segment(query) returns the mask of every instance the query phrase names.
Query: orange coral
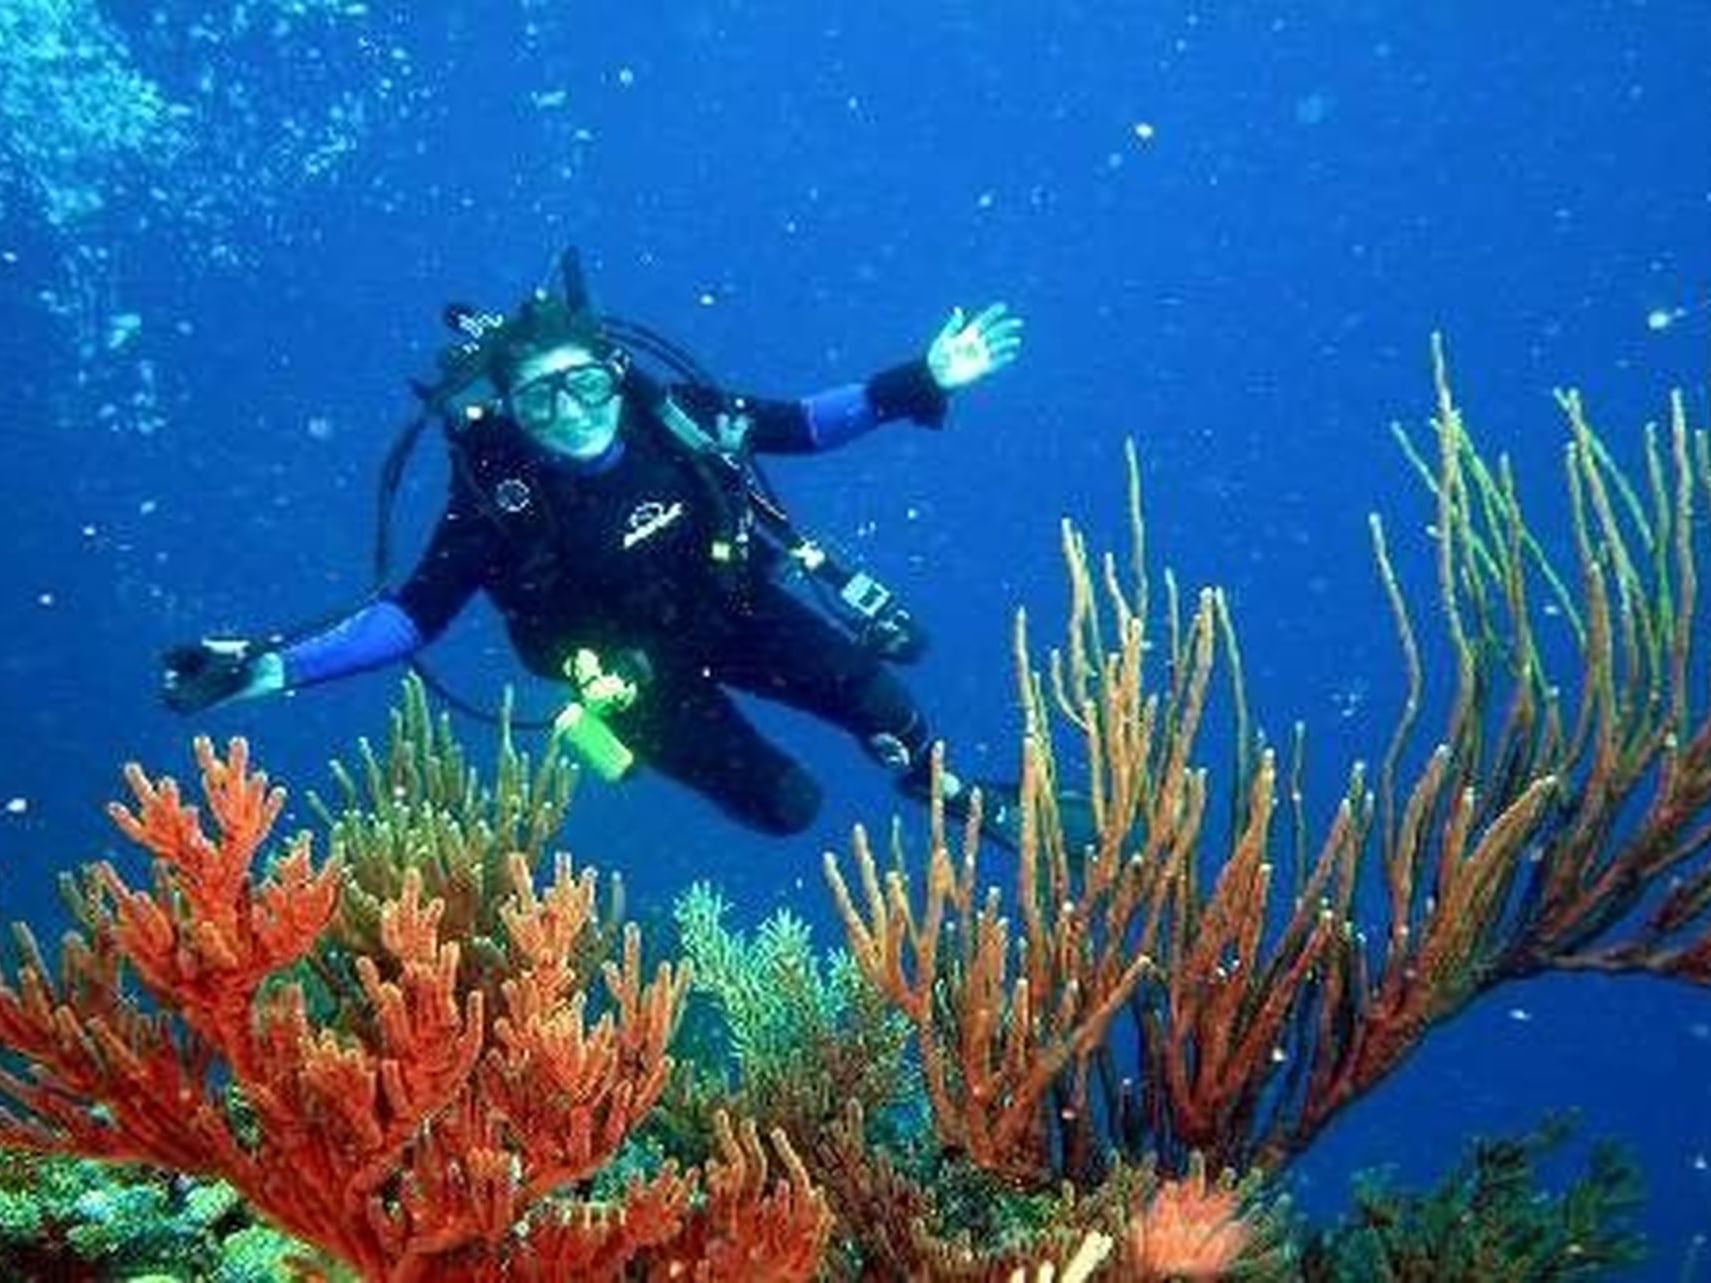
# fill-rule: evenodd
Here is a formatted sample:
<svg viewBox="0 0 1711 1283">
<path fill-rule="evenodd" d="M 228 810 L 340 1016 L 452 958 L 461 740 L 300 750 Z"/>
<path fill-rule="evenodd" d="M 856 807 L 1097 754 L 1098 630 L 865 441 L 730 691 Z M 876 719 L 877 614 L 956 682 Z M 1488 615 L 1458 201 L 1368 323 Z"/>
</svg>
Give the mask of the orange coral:
<svg viewBox="0 0 1711 1283">
<path fill-rule="evenodd" d="M 681 1177 L 670 1165 L 651 1181 L 632 1180 L 618 1206 L 575 1205 L 546 1215 L 530 1226 L 529 1252 L 515 1276 L 527 1283 L 574 1279 L 586 1283 L 620 1279 L 635 1265 L 649 1278 L 686 1280 L 695 1283 L 788 1283 L 813 1277 L 829 1240 L 833 1219 L 822 1193 L 814 1186 L 803 1163 L 781 1131 L 771 1133 L 772 1145 L 787 1175 L 769 1186 L 766 1152 L 751 1120 L 735 1130 L 722 1111 L 714 1119 L 719 1156 L 707 1166 L 705 1200 L 690 1209 L 695 1177 Z"/>
<path fill-rule="evenodd" d="M 697 1283 L 780 1283 L 812 1277 L 830 1236 L 833 1218 L 824 1198 L 782 1131 L 774 1130 L 770 1138 L 787 1175 L 769 1187 L 767 1155 L 751 1119 L 735 1130 L 722 1112 L 716 1118 L 717 1159 L 707 1168 L 707 1203 L 676 1242 L 657 1255 L 656 1268 L 663 1277 L 689 1279 Z"/>
<path fill-rule="evenodd" d="M 1525 520 L 1507 464 L 1483 460 L 1469 436 L 1434 338 L 1436 461 L 1405 445 L 1435 497 L 1436 605 L 1454 667 L 1448 721 L 1408 782 L 1426 675 L 1409 602 L 1374 518 L 1374 553 L 1402 648 L 1407 691 L 1376 776 L 1357 762 L 1320 844 L 1309 845 L 1300 739 L 1292 768 L 1251 728 L 1236 631 L 1223 593 L 1204 589 L 1186 619 L 1173 584 L 1165 639 L 1154 639 L 1136 456 L 1128 457 L 1132 566 L 1093 557 L 1073 523 L 1062 527 L 1071 601 L 1064 645 L 1039 664 L 1019 611 L 1014 652 L 1024 727 L 1014 890 L 976 893 L 977 827 L 952 854 L 936 812 L 922 859 L 907 860 L 897 838 L 883 875 L 863 832 L 853 839 L 854 877 L 828 855 L 825 869 L 857 965 L 912 1025 L 938 1138 L 1000 1176 L 1098 1183 L 1109 1159 L 1156 1153 L 1170 1167 L 1196 1149 L 1236 1169 L 1278 1169 L 1404 1061 L 1432 1029 L 1499 984 L 1550 970 L 1643 971 L 1711 985 L 1711 711 L 1693 677 L 1704 665 L 1698 571 L 1711 437 L 1689 429 L 1683 398 L 1671 397 L 1668 430 L 1645 438 L 1651 509 L 1593 431 L 1576 394 L 1558 396 L 1570 428 L 1567 474 L 1578 576 L 1553 566 Z M 1200 730 L 1217 670 L 1228 671 L 1235 754 L 1227 817 L 1208 825 L 1211 775 L 1196 762 Z M 1537 591 L 1566 619 L 1576 652 L 1570 678 L 1550 670 L 1568 654 L 1540 644 Z M 1086 776 L 1066 781 L 1059 746 Z"/>
<path fill-rule="evenodd" d="M 1121 929 L 1095 939 L 1091 925 L 1103 911 L 1098 890 L 1058 897 L 1050 917 L 1041 912 L 1032 886 L 1037 814 L 1036 794 L 1046 786 L 1037 758 L 1027 758 L 1022 784 L 1023 918 L 1014 977 L 1009 921 L 1001 914 L 996 888 L 979 904 L 975 896 L 975 862 L 981 813 L 978 795 L 962 834 L 962 859 L 952 864 L 941 792 L 943 746 L 935 746 L 932 761 L 929 856 L 923 906 L 915 909 L 898 850 L 883 885 L 865 829 L 854 832 L 854 860 L 866 907 L 858 907 L 832 853 L 825 854 L 824 867 L 854 960 L 871 983 L 908 1017 L 914 1028 L 937 1136 L 987 1170 L 1026 1181 L 1046 1172 L 1050 1138 L 1045 1116 L 1046 1098 L 1067 1070 L 1077 1086 L 1065 1112 L 1083 1112 L 1090 1059 L 1104 1043 L 1106 1028 L 1153 966 L 1147 955 L 1124 956 Z M 940 955 L 941 939 L 953 930 L 961 947 L 953 963 Z M 945 975 L 954 975 L 956 1019 L 946 1020 Z"/>
<path fill-rule="evenodd" d="M 285 801 L 234 739 L 223 759 L 204 738 L 194 745 L 215 837 L 171 781 L 126 768 L 136 805 L 109 809 L 120 830 L 155 856 L 155 890 L 133 891 L 109 863 L 90 869 L 80 910 L 85 930 L 67 937 L 57 989 L 25 927 L 15 985 L 0 985 L 0 1043 L 24 1059 L 22 1075 L 0 1073 L 0 1144 L 146 1162 L 227 1179 L 264 1215 L 375 1280 L 617 1277 L 633 1259 L 670 1249 L 677 1269 L 697 1278 L 808 1278 L 826 1239 L 826 1207 L 782 1135 L 773 1140 L 789 1174 L 771 1189 L 751 1124 L 709 1173 L 707 1206 L 690 1211 L 695 1173 L 632 1185 L 622 1208 L 600 1212 L 571 1206 L 529 1215 L 550 1194 L 604 1167 L 657 1100 L 672 1067 L 666 1050 L 686 997 L 687 971 L 664 964 L 646 978 L 635 928 L 626 930 L 622 963 L 605 965 L 606 1010 L 590 1023 L 593 997 L 572 963 L 581 935 L 596 924 L 594 874 L 559 858 L 552 884 L 538 893 L 526 861 L 514 857 L 497 973 L 460 986 L 460 942 L 440 939 L 443 901 L 423 898 L 420 874 L 412 870 L 380 913 L 380 950 L 347 958 L 315 952 L 338 908 L 341 866 L 335 857 L 316 870 L 305 835 L 258 881 L 252 866 Z M 300 964 L 312 960 L 322 978 L 355 977 L 337 1017 L 321 1018 Z M 129 970 L 153 999 L 146 1014 L 124 990 Z M 504 1011 L 489 1016 L 485 992 L 502 993 Z"/>
<path fill-rule="evenodd" d="M 1153 1280 L 1186 1280 L 1197 1283 L 1224 1278 L 1236 1265 L 1253 1239 L 1253 1229 L 1243 1218 L 1242 1195 L 1231 1179 L 1208 1181 L 1204 1162 L 1196 1155 L 1185 1178 L 1164 1180 L 1142 1206 L 1132 1214 L 1121 1245 L 1120 1276 L 1142 1283 Z"/>
</svg>

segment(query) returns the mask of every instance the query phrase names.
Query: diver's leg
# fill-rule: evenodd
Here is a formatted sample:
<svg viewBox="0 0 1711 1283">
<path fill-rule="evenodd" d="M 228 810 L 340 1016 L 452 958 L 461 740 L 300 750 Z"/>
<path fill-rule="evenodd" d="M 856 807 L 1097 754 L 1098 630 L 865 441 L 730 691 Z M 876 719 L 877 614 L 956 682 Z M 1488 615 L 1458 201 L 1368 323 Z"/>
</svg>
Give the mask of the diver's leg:
<svg viewBox="0 0 1711 1283">
<path fill-rule="evenodd" d="M 734 634 L 722 642 L 710 668 L 714 680 L 809 713 L 850 733 L 881 764 L 900 774 L 916 766 L 924 770 L 931 739 L 928 718 L 911 692 L 879 659 L 815 611 L 780 590 L 763 591 Z"/>
<path fill-rule="evenodd" d="M 748 827 L 777 837 L 804 832 L 818 813 L 822 796 L 815 780 L 792 759 L 763 737 L 726 694 L 712 683 L 698 677 L 671 681 L 656 674 L 632 708 L 609 716 L 614 730 L 640 761 L 705 796 L 728 815 Z"/>
<path fill-rule="evenodd" d="M 926 801 L 930 793 L 932 727 L 923 709 L 904 683 L 880 660 L 818 614 L 786 594 L 764 598 L 749 615 L 741 635 L 713 667 L 716 679 L 812 714 L 849 732 L 867 753 L 895 776 L 899 790 L 917 801 Z M 982 780 L 983 830 L 1000 842 L 1014 843 L 1016 827 L 1015 787 Z M 947 769 L 941 773 L 940 788 L 948 811 L 955 816 L 965 815 L 971 798 L 970 784 Z"/>
</svg>

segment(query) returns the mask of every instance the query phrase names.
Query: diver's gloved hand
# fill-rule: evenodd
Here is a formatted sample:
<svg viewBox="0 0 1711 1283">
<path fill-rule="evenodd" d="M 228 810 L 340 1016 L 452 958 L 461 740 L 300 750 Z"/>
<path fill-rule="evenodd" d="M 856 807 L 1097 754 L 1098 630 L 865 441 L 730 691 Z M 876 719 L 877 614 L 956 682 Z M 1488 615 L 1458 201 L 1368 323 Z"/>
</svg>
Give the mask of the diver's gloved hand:
<svg viewBox="0 0 1711 1283">
<path fill-rule="evenodd" d="M 173 710 L 187 715 L 232 700 L 273 693 L 285 686 L 284 663 L 278 652 L 257 650 L 252 643 L 239 639 L 210 638 L 169 649 L 162 657 L 161 698 Z"/>
<path fill-rule="evenodd" d="M 965 387 L 1013 362 L 1020 353 L 1023 322 L 1002 303 L 993 303 L 982 310 L 970 321 L 960 306 L 956 308 L 931 344 L 926 358 L 931 375 L 940 389 L 947 392 Z"/>
</svg>

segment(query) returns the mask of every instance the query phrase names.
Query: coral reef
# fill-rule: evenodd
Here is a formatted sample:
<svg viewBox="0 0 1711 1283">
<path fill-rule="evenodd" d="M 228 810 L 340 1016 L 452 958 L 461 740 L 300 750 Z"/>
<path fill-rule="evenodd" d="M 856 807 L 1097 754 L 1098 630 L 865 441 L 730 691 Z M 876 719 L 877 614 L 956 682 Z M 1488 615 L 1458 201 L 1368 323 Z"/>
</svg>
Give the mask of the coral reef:
<svg viewBox="0 0 1711 1283">
<path fill-rule="evenodd" d="M 683 953 L 691 968 L 694 989 L 717 1005 L 735 1075 L 735 1089 L 707 1091 L 701 1110 L 724 1107 L 784 1129 L 800 1145 L 811 1148 L 824 1130 L 837 1122 L 852 1101 L 874 1120 L 904 1101 L 907 1091 L 904 1057 L 909 1029 L 842 950 L 822 958 L 814 951 L 808 923 L 784 909 L 762 922 L 753 940 L 727 928 L 723 920 L 730 907 L 710 884 L 698 881 L 677 898 L 674 911 Z M 724 1058 L 714 1049 L 706 1059 L 716 1065 Z"/>
<path fill-rule="evenodd" d="M 1608 1142 L 1594 1146 L 1587 1159 L 1587 1170 L 1558 1195 L 1540 1190 L 1536 1166 L 1567 1140 L 1574 1127 L 1570 1119 L 1555 1117 L 1526 1136 L 1476 1141 L 1458 1168 L 1426 1195 L 1396 1189 L 1386 1171 L 1357 1177 L 1354 1213 L 1335 1229 L 1312 1237 L 1303 1255 L 1304 1283 L 1463 1283 L 1501 1283 L 1511 1280 L 1598 1278 L 1643 1260 L 1643 1245 L 1631 1222 L 1639 1200 L 1639 1173 L 1630 1156 Z"/>
<path fill-rule="evenodd" d="M 1486 1146 L 1433 1198 L 1414 1201 L 1369 1184 L 1352 1223 L 1301 1252 L 1273 1178 L 1340 1112 L 1386 1078 L 1435 1026 L 1502 982 L 1548 969 L 1629 971 L 1710 983 L 1711 712 L 1697 699 L 1695 516 L 1711 481 L 1711 444 L 1674 397 L 1666 438 L 1646 434 L 1644 491 L 1618 471 L 1575 395 L 1563 393 L 1576 583 L 1553 565 L 1522 513 L 1514 477 L 1475 449 L 1434 344 L 1436 456 L 1404 444 L 1431 491 L 1443 652 L 1452 659 L 1453 699 L 1436 744 L 1415 747 L 1426 662 L 1378 521 L 1373 548 L 1402 649 L 1407 697 L 1374 779 L 1356 766 L 1320 845 L 1308 844 L 1299 734 L 1288 762 L 1251 729 L 1235 627 L 1221 592 L 1201 592 L 1186 620 L 1170 576 L 1156 640 L 1135 460 L 1130 453 L 1132 569 L 1093 559 L 1078 528 L 1062 528 L 1071 599 L 1065 645 L 1037 664 L 1023 614 L 1013 643 L 1023 714 L 1020 848 L 1008 894 L 982 869 L 980 802 L 952 833 L 937 754 L 924 869 L 894 825 L 885 855 L 858 830 L 851 865 L 825 862 L 849 953 L 821 958 L 797 916 L 775 914 L 751 940 L 728 928 L 717 892 L 694 886 L 677 905 L 683 961 L 644 968 L 641 932 L 621 913 L 620 888 L 550 849 L 570 797 L 571 771 L 551 750 L 533 766 L 502 732 L 495 784 L 486 786 L 411 682 L 384 751 L 335 768 L 337 802 L 313 801 L 331 846 L 320 862 L 307 833 L 269 849 L 285 795 L 250 765 L 246 744 L 195 742 L 203 805 L 133 764 L 113 823 L 153 859 L 148 891 L 101 861 L 66 883 L 78 923 L 51 969 L 26 925 L 0 989 L 0 1144 L 222 1179 L 260 1217 L 301 1240 L 300 1276 L 382 1280 L 1243 1278 L 1420 1277 L 1418 1261 L 1467 1262 L 1466 1278 L 1626 1260 L 1632 1172 L 1606 1150 L 1560 1201 L 1529 1194 L 1536 1140 Z M 1221 822 L 1199 737 L 1224 671 L 1237 756 Z M 672 1051 L 693 984 L 723 1027 L 689 1066 Z M 1058 804 L 1078 773 L 1094 829 L 1084 845 Z M 1533 597 L 1542 591 L 1570 641 L 1542 642 Z M 73 1234 L 24 1219 L 21 1234 L 55 1250 Z M 1373 902 L 1388 914 L 1370 936 L 1357 919 Z"/>
<path fill-rule="evenodd" d="M 1711 980 L 1711 869 L 1699 857 L 1711 836 L 1711 713 L 1697 689 L 1695 511 L 1711 486 L 1711 446 L 1673 396 L 1665 434 L 1645 433 L 1645 493 L 1619 472 L 1574 393 L 1560 393 L 1579 592 L 1571 591 L 1527 523 L 1507 461 L 1489 464 L 1474 446 L 1434 339 L 1436 453 L 1432 464 L 1408 447 L 1433 494 L 1439 613 L 1455 686 L 1443 733 L 1404 782 L 1424 680 L 1420 645 L 1377 518 L 1374 550 L 1400 638 L 1409 691 L 1374 784 L 1358 764 L 1317 852 L 1307 846 L 1298 750 L 1290 768 L 1250 729 L 1236 634 L 1222 593 L 1206 589 L 1183 627 L 1174 581 L 1167 579 L 1167 636 L 1155 646 L 1134 456 L 1130 451 L 1132 570 L 1092 560 L 1080 531 L 1066 521 L 1062 537 L 1072 596 L 1065 647 L 1036 669 L 1025 614 L 1017 618 L 1015 652 L 1024 716 L 1021 841 L 1012 897 L 977 890 L 978 821 L 969 819 L 956 848 L 936 807 L 919 881 L 895 837 L 885 875 L 865 833 L 855 836 L 853 889 L 831 854 L 825 867 L 856 961 L 912 1025 L 937 1135 L 985 1168 L 1015 1181 L 1098 1183 L 1113 1156 L 1156 1153 L 1177 1173 L 1198 1152 L 1217 1168 L 1276 1170 L 1401 1063 L 1433 1027 L 1500 983 L 1549 969 L 1651 972 L 1701 984 Z M 1203 847 L 1215 794 L 1194 755 L 1220 654 L 1229 673 L 1237 752 L 1227 852 L 1212 858 Z M 1576 671 L 1553 676 L 1532 597 L 1541 590 L 1569 628 Z M 1056 799 L 1074 778 L 1077 755 L 1096 837 L 1073 850 Z M 1357 918 L 1357 888 L 1374 863 L 1389 921 L 1372 934 Z M 1292 808 L 1293 841 L 1274 832 L 1281 804 Z"/>
<path fill-rule="evenodd" d="M 330 765 L 338 792 L 337 806 L 312 790 L 307 797 L 345 868 L 338 914 L 330 926 L 333 939 L 348 953 L 375 952 L 379 947 L 382 906 L 401 892 L 407 872 L 416 871 L 425 897 L 442 902 L 441 932 L 462 945 L 460 984 L 494 972 L 503 955 L 501 912 L 509 882 L 508 864 L 513 855 L 521 855 L 531 872 L 538 872 L 568 810 L 575 774 L 552 740 L 534 765 L 514 747 L 508 697 L 501 718 L 492 785 L 484 783 L 453 733 L 448 716 L 433 717 L 423 682 L 413 673 L 404 679 L 401 701 L 392 712 L 385 753 L 377 753 L 367 740 L 358 741 L 355 764 L 334 760 Z M 595 972 L 615 945 L 624 910 L 622 881 L 615 873 L 609 880 L 603 918 L 578 941 L 577 971 Z M 489 991 L 485 1001 L 492 1004 L 500 995 Z"/>
<path fill-rule="evenodd" d="M 212 836 L 173 782 L 127 767 L 134 805 L 109 808 L 117 827 L 154 856 L 154 891 L 133 891 L 107 862 L 88 869 L 77 901 L 83 929 L 67 937 L 57 986 L 26 927 L 15 982 L 0 989 L 0 1041 L 25 1060 L 23 1073 L 0 1075 L 9 1110 L 0 1123 L 0 1141 L 21 1148 L 141 1162 L 226 1179 L 266 1218 L 373 1280 L 615 1276 L 641 1256 L 712 1277 L 804 1277 L 824 1240 L 827 1212 L 781 1132 L 768 1138 L 787 1175 L 770 1184 L 767 1151 L 751 1125 L 721 1127 L 719 1156 L 702 1175 L 666 1166 L 651 1181 L 633 1181 L 617 1208 L 597 1208 L 556 1197 L 598 1173 L 657 1100 L 671 1069 L 666 1049 L 685 995 L 687 974 L 667 963 L 645 976 L 636 931 L 626 931 L 620 960 L 604 964 L 605 1004 L 573 965 L 581 939 L 598 922 L 595 875 L 558 856 L 552 882 L 540 890 L 521 852 L 510 855 L 502 971 L 460 987 L 460 944 L 440 939 L 444 900 L 423 898 L 421 871 L 411 867 L 380 913 L 380 949 L 353 957 L 363 1005 L 316 1019 L 298 968 L 319 947 L 335 954 L 342 867 L 337 854 L 316 868 L 306 834 L 258 880 L 251 867 L 285 802 L 235 739 L 222 758 L 205 738 L 195 744 Z M 130 976 L 150 995 L 146 1006 L 127 989 Z M 485 994 L 502 995 L 490 1014 Z"/>
<path fill-rule="evenodd" d="M 295 1241 L 252 1222 L 236 1191 L 222 1182 L 201 1182 L 148 1169 L 8 1151 L 0 1154 L 0 1278 L 70 1280 L 155 1275 L 220 1283 L 269 1283 L 284 1276 L 287 1261 L 304 1251 Z"/>
</svg>

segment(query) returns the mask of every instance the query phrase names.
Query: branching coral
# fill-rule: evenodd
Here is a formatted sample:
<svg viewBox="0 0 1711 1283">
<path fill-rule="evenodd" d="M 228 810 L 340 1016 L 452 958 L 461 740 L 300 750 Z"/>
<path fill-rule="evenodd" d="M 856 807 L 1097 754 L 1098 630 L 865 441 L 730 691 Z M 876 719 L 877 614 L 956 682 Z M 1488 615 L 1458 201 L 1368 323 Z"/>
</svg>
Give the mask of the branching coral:
<svg viewBox="0 0 1711 1283">
<path fill-rule="evenodd" d="M 744 1112 L 784 1129 L 807 1147 L 821 1130 L 836 1122 L 849 1102 L 857 1102 L 872 1117 L 903 1097 L 907 1026 L 885 1003 L 844 951 L 823 958 L 815 952 L 808 924 L 787 910 L 779 910 L 762 923 L 752 939 L 725 926 L 726 903 L 708 883 L 695 883 L 677 899 L 674 910 L 685 958 L 692 964 L 695 987 L 713 999 L 723 1020 L 737 1072 L 733 1099 Z"/>
<path fill-rule="evenodd" d="M 531 870 L 539 870 L 566 814 L 574 780 L 573 769 L 550 740 L 536 763 L 517 749 L 512 738 L 509 695 L 500 718 L 498 748 L 490 785 L 470 763 L 445 714 L 433 716 L 422 680 L 412 673 L 404 679 L 401 702 L 392 710 L 385 752 L 380 753 L 365 739 L 358 743 L 354 764 L 330 763 L 339 794 L 336 806 L 311 791 L 309 799 L 346 871 L 332 937 L 349 952 L 372 952 L 378 947 L 382 905 L 401 891 L 407 872 L 416 870 L 426 897 L 444 902 L 441 932 L 462 943 L 464 982 L 491 969 L 503 930 L 498 916 L 509 884 L 508 862 L 521 853 Z M 613 875 L 602 921 L 579 940 L 579 970 L 594 971 L 616 945 L 623 911 L 622 881 Z M 350 989 L 349 972 L 330 977 L 339 988 Z"/>
<path fill-rule="evenodd" d="M 610 1218 L 545 1204 L 595 1174 L 654 1105 L 671 1069 L 667 1049 L 688 985 L 687 973 L 666 963 L 647 976 L 635 928 L 626 929 L 621 959 L 603 965 L 604 1001 L 576 965 L 581 943 L 598 922 L 595 874 L 559 856 L 551 884 L 538 888 L 525 855 L 511 854 L 494 972 L 462 983 L 459 943 L 443 937 L 444 900 L 424 898 L 422 872 L 411 867 L 380 909 L 377 949 L 353 957 L 363 1010 L 319 1020 L 294 969 L 328 943 L 339 906 L 342 866 L 336 855 L 316 868 L 306 835 L 258 882 L 251 870 L 285 799 L 251 768 L 241 739 L 222 757 L 203 739 L 195 747 L 213 833 L 171 782 L 126 769 L 135 803 L 110 809 L 118 828 L 154 855 L 154 891 L 135 891 L 106 863 L 88 873 L 80 903 L 84 930 L 67 938 L 57 986 L 25 927 L 15 984 L 0 986 L 0 1042 L 23 1059 L 21 1074 L 0 1074 L 0 1142 L 223 1176 L 263 1215 L 374 1280 L 485 1279 L 576 1253 L 594 1224 L 611 1278 L 644 1253 L 666 1253 L 690 1277 L 735 1278 L 731 1261 L 773 1278 L 805 1277 L 824 1240 L 825 1209 L 781 1133 L 770 1138 L 789 1176 L 769 1189 L 761 1144 L 748 1126 L 708 1171 L 709 1198 L 693 1203 L 697 1179 L 667 1170 Z M 127 988 L 132 975 L 151 998 L 147 1007 Z"/>
<path fill-rule="evenodd" d="M 1302 1277 L 1309 1283 L 1360 1283 L 1373 1279 L 1417 1283 L 1462 1280 L 1498 1283 L 1545 1278 L 1599 1278 L 1644 1260 L 1643 1241 L 1633 1226 L 1640 1179 L 1632 1158 L 1608 1142 L 1593 1147 L 1585 1170 L 1560 1195 L 1542 1188 L 1537 1165 L 1570 1136 L 1572 1120 L 1556 1116 L 1526 1136 L 1475 1141 L 1456 1171 L 1425 1195 L 1397 1189 L 1386 1171 L 1357 1177 L 1355 1213 L 1331 1231 L 1313 1236 L 1304 1254 Z"/>
<path fill-rule="evenodd" d="M 1178 1278 L 1241 1279 L 1256 1283 L 1285 1283 L 1297 1276 L 1286 1201 L 1272 1198 L 1260 1174 L 1210 1173 L 1197 1156 L 1180 1179 L 1162 1174 L 1154 1162 L 1113 1166 L 1096 1189 L 1082 1192 L 1066 1181 L 1055 1188 L 1023 1191 L 948 1155 L 911 1170 L 895 1155 L 868 1143 L 859 1107 L 852 1105 L 839 1125 L 824 1133 L 806 1161 L 825 1191 L 861 1270 L 846 1270 L 850 1277 L 991 1281 L 1056 1277 L 1059 1269 L 1085 1271 L 1081 1277 L 1152 1283 Z"/>
<path fill-rule="evenodd" d="M 1711 709 L 1697 696 L 1695 511 L 1711 485 L 1711 446 L 1674 396 L 1663 444 L 1647 430 L 1644 492 L 1623 478 L 1573 393 L 1560 394 L 1579 589 L 1572 592 L 1524 518 L 1508 462 L 1489 465 L 1474 447 L 1434 340 L 1436 453 L 1431 462 L 1412 453 L 1434 496 L 1439 615 L 1454 668 L 1454 692 L 1439 743 L 1404 784 L 1424 671 L 1410 610 L 1376 517 L 1373 544 L 1404 652 L 1409 695 L 1373 786 L 1358 765 L 1317 853 L 1308 850 L 1298 776 L 1250 731 L 1234 629 L 1222 593 L 1204 591 L 1184 627 L 1170 579 L 1165 640 L 1155 647 L 1135 462 L 1130 452 L 1132 571 L 1090 557 L 1082 534 L 1066 521 L 1062 537 L 1071 591 L 1067 644 L 1037 671 L 1023 615 L 1014 642 L 1023 708 L 1022 837 L 1012 898 L 977 893 L 975 825 L 964 830 L 958 857 L 935 807 L 922 878 L 913 885 L 900 848 L 883 878 L 865 835 L 855 839 L 856 892 L 829 855 L 826 870 L 857 961 L 913 1024 L 938 1135 L 990 1170 L 1028 1181 L 1061 1174 L 1096 1182 L 1111 1154 L 1159 1152 L 1176 1170 L 1197 1150 L 1216 1166 L 1276 1168 L 1400 1063 L 1432 1027 L 1499 983 L 1548 968 L 1642 971 L 1711 982 L 1711 868 L 1697 858 L 1711 840 Z M 1194 754 L 1219 656 L 1230 671 L 1238 750 L 1227 851 L 1215 859 L 1203 849 L 1212 786 Z M 1575 680 L 1551 680 L 1531 598 L 1541 588 L 1574 631 Z M 1071 777 L 1067 754 L 1082 758 L 1095 836 L 1074 850 L 1056 800 Z M 1371 942 L 1357 920 L 1357 886 L 1375 863 L 1389 919 Z M 1293 811 L 1294 850 L 1276 835 L 1280 792 Z"/>
</svg>

